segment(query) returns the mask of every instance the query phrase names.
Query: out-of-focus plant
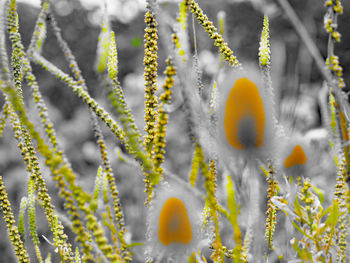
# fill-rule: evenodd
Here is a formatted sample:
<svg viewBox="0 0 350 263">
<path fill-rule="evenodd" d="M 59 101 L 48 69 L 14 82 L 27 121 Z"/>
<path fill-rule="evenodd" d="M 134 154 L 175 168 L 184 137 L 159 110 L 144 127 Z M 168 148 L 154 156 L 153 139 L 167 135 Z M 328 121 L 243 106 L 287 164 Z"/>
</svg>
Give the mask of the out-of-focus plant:
<svg viewBox="0 0 350 263">
<path fill-rule="evenodd" d="M 350 179 L 349 104 L 342 90 L 345 86 L 339 59 L 334 53 L 334 42 L 340 42 L 340 34 L 337 30 L 337 16 L 342 14 L 341 0 L 326 0 L 325 28 L 329 35 L 327 60 L 323 60 L 310 37 L 287 0 L 278 1 L 312 54 L 328 88 L 331 120 L 328 124 L 334 155 L 337 178 L 336 184 L 328 189 L 321 189 L 315 186 L 310 176 L 313 168 L 310 164 L 311 149 L 306 149 L 302 143 L 283 142 L 287 150 L 277 149 L 286 136 L 277 116 L 271 72 L 270 26 L 268 17 L 264 15 L 257 60 L 260 70 L 243 66 L 225 40 L 225 14 L 219 13 L 219 31 L 195 0 L 185 0 L 173 5 L 179 7 L 172 24 L 163 15 L 166 5 L 161 5 L 155 0 L 148 0 L 146 4 L 144 42 L 144 90 L 145 94 L 144 131 L 138 129 L 118 77 L 119 68 L 117 46 L 119 33 L 113 31 L 105 4 L 97 50 L 96 69 L 116 115 L 109 113 L 89 94 L 86 82 L 71 49 L 64 39 L 49 0 L 41 0 L 41 6 L 29 47 L 25 51 L 19 29 L 16 0 L 2 0 L 1 4 L 0 39 L 0 86 L 4 101 L 0 121 L 0 137 L 6 124 L 10 124 L 26 168 L 27 187 L 21 194 L 20 210 L 16 221 L 8 198 L 4 180 L 0 175 L 0 205 L 11 243 L 19 262 L 52 262 L 51 252 L 44 259 L 40 239 L 54 246 L 60 262 L 134 262 L 134 251 L 145 251 L 145 260 L 152 263 L 170 259 L 176 262 L 206 262 L 210 258 L 215 262 L 268 262 L 274 260 L 299 262 L 347 262 L 349 258 L 348 242 L 350 203 L 349 183 Z M 100 164 L 91 193 L 78 184 L 77 175 L 57 139 L 55 130 L 30 62 L 37 64 L 71 89 L 89 109 L 92 125 L 100 155 Z M 144 204 L 148 210 L 148 216 L 143 223 L 149 227 L 143 244 L 132 243 L 127 235 L 128 223 L 125 219 L 114 172 L 100 123 L 106 126 L 126 151 L 119 153 L 119 159 L 140 168 L 144 176 L 146 199 Z M 190 134 L 177 134 L 190 137 L 194 152 L 188 182 L 166 169 L 166 135 L 175 87 L 182 98 L 181 105 Z M 197 43 L 196 20 L 212 41 L 219 52 L 217 73 L 213 77 L 211 90 L 207 91 L 202 79 Z M 71 72 L 66 73 L 42 54 L 48 32 L 52 31 Z M 49 173 L 64 203 L 65 215 L 58 212 L 52 202 L 53 192 L 49 192 L 43 173 Z M 159 56 L 159 38 L 165 39 L 167 60 L 162 88 L 158 93 Z M 25 103 L 23 88 L 29 88 L 36 106 L 38 118 L 32 119 Z M 37 215 L 44 211 L 51 237 L 39 237 Z M 192 57 L 189 41 L 189 18 L 192 18 L 194 53 Z M 328 192 L 334 192 L 326 201 L 324 196 Z M 27 240 L 30 233 L 32 244 Z"/>
</svg>

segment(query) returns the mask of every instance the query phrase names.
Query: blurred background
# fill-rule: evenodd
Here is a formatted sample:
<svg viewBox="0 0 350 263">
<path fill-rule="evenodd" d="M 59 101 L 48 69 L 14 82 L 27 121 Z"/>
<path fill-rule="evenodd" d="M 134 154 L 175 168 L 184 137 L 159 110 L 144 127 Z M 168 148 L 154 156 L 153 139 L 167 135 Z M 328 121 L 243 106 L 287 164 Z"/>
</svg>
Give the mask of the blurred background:
<svg viewBox="0 0 350 263">
<path fill-rule="evenodd" d="M 329 154 L 327 134 L 321 114 L 319 95 L 322 85 L 322 77 L 309 53 L 276 1 L 262 0 L 245 1 L 241 0 L 200 0 L 199 4 L 212 22 L 217 25 L 217 13 L 224 10 L 226 14 L 225 39 L 243 65 L 258 64 L 257 56 L 264 12 L 270 18 L 270 38 L 272 54 L 272 78 L 279 118 L 291 128 L 316 140 L 321 153 Z M 92 191 L 97 170 L 100 163 L 100 157 L 96 145 L 87 107 L 75 96 L 71 90 L 37 65 L 32 66 L 45 100 L 59 140 L 77 174 L 81 186 L 88 191 Z M 144 128 L 143 113 L 144 108 L 143 47 L 145 0 L 110 0 L 108 11 L 116 35 L 119 63 L 119 79 L 123 87 L 126 99 L 140 129 Z M 85 79 L 91 96 L 110 112 L 114 112 L 108 101 L 107 92 L 95 70 L 96 50 L 102 16 L 102 1 L 86 0 L 52 0 L 52 7 L 63 35 L 75 56 Z M 128 229 L 128 239 L 133 242 L 145 242 L 146 226 L 142 174 L 141 170 L 119 160 L 117 152 L 120 146 L 112 134 L 102 125 L 110 154 Z M 27 175 L 10 126 L 8 122 L 0 143 L 0 173 L 3 177 L 16 216 L 18 214 L 20 200 L 25 194 Z M 192 159 L 193 149 L 189 136 L 177 136 L 189 133 L 182 110 L 177 110 L 170 114 L 167 138 L 165 168 L 187 180 Z M 303 22 L 323 57 L 327 56 L 328 35 L 323 27 L 323 21 L 325 12 L 324 1 L 316 0 L 290 0 L 290 3 Z M 205 87 L 209 89 L 220 62 L 217 49 L 196 21 L 197 44 L 199 63 Z M 343 1 L 344 13 L 338 18 L 339 30 L 342 36 L 341 43 L 335 45 L 335 54 L 339 56 L 345 82 L 350 86 L 350 36 L 348 28 L 350 24 L 350 1 Z M 23 0 L 18 2 L 19 25 L 24 46 L 28 48 L 40 6 L 40 1 L 27 1 Z M 52 32 L 48 32 L 42 55 L 65 72 L 69 72 L 67 64 Z M 329 184 L 333 185 L 335 180 L 335 172 L 326 156 L 318 164 L 324 171 L 314 180 L 321 189 L 326 189 Z M 13 250 L 6 238 L 1 238 L 0 243 L 1 262 L 15 262 Z M 160 33 L 159 50 L 159 88 L 164 80 L 165 59 L 168 55 Z M 159 0 L 160 7 L 166 14 L 175 18 L 178 7 L 178 2 Z M 24 94 L 30 116 L 34 116 L 35 109 L 29 90 L 24 87 Z M 47 170 L 41 165 L 52 197 L 57 196 L 57 191 Z M 47 231 L 47 222 L 43 216 L 39 216 L 38 231 L 39 235 L 52 236 Z M 54 248 L 41 238 L 44 248 L 42 252 L 44 259 L 48 252 L 54 254 Z M 64 214 L 62 200 L 54 198 L 53 201 L 60 214 Z M 142 249 L 135 248 L 135 261 L 143 262 Z M 3 237 L 7 236 L 4 220 L 0 219 L 0 233 Z M 193 46 L 192 34 L 189 42 Z M 38 214 L 43 214 L 38 206 Z M 1 96 L 1 107 L 4 100 Z"/>
</svg>

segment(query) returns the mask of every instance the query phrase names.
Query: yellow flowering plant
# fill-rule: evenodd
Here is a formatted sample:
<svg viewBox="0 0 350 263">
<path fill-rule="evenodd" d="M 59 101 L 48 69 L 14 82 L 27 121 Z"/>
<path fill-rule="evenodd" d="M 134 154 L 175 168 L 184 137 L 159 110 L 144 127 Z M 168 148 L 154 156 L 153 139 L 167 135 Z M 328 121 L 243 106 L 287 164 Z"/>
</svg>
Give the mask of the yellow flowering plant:
<svg viewBox="0 0 350 263">
<path fill-rule="evenodd" d="M 20 21 L 31 11 L 21 9 L 16 0 L 0 0 L 0 140 L 1 168 L 5 167 L 0 173 L 0 233 L 4 235 L 0 245 L 1 262 L 151 262 L 349 262 L 350 168 L 350 147 L 349 104 L 346 89 L 346 58 L 335 55 L 336 43 L 342 44 L 339 16 L 346 13 L 341 0 L 328 0 L 312 14 L 323 15 L 327 49 L 322 53 L 298 16 L 288 0 L 266 1 L 248 1 L 244 3 L 207 3 L 194 0 L 171 1 L 147 0 L 144 10 L 134 14 L 142 17 L 143 40 L 139 36 L 131 39 L 132 52 L 124 47 L 138 29 L 138 22 L 116 23 L 109 12 L 112 3 L 104 1 L 94 64 L 81 62 L 80 52 L 89 46 L 80 34 L 93 33 L 82 30 L 85 25 L 79 14 L 84 11 L 79 2 L 42 0 L 30 40 L 26 39 L 28 23 Z M 302 130 L 296 132 L 297 113 L 284 120 L 280 105 L 292 94 L 300 99 L 308 93 L 292 87 L 287 75 L 281 80 L 284 59 L 294 61 L 290 54 L 283 37 L 271 33 L 283 26 L 290 40 L 298 33 L 304 45 L 297 57 L 302 61 L 309 55 L 309 64 L 299 63 L 292 75 L 301 75 L 300 80 L 310 79 L 310 93 L 320 107 L 322 138 L 304 135 L 314 127 L 305 125 Z M 69 104 L 70 98 L 57 96 L 62 85 L 67 86 L 82 103 Z M 128 17 L 127 7 L 136 1 L 116 1 L 120 17 Z M 71 125 L 65 125 L 54 105 L 76 121 Z M 71 7 L 76 24 L 63 18 L 69 10 L 61 6 Z M 292 25 L 293 31 L 280 22 L 282 11 Z M 231 11 L 251 23 L 237 24 Z M 55 98 L 49 98 L 50 84 L 56 81 Z M 311 73 L 312 60 L 320 77 L 316 81 Z M 60 63 L 49 55 L 57 49 L 60 53 Z M 89 109 L 78 113 L 71 113 L 80 105 Z M 8 169 L 15 166 L 20 175 L 12 175 Z M 86 68 L 91 66 L 96 72 L 85 73 Z M 334 164 L 326 167 L 324 156 Z M 216 12 L 219 4 L 228 10 Z M 74 48 L 74 36 L 78 38 L 78 48 Z M 218 29 L 213 16 L 218 13 Z M 315 18 L 305 12 L 303 18 Z M 93 22 L 96 15 L 86 15 Z M 239 6 L 251 11 L 241 12 Z M 86 159 L 77 162 L 81 154 Z"/>
</svg>

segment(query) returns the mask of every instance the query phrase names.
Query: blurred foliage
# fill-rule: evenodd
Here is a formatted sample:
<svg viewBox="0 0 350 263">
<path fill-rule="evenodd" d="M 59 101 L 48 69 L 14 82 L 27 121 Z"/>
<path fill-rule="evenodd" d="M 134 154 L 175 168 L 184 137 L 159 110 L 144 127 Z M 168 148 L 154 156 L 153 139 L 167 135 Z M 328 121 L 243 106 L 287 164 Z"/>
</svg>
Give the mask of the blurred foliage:
<svg viewBox="0 0 350 263">
<path fill-rule="evenodd" d="M 312 183 L 321 189 L 329 189 L 330 185 L 336 185 L 336 170 L 329 145 L 326 128 L 327 124 L 322 118 L 322 106 L 318 95 L 322 85 L 322 76 L 309 53 L 290 22 L 274 0 L 255 0 L 247 1 L 231 0 L 229 1 L 200 1 L 200 5 L 211 21 L 217 26 L 217 13 L 224 10 L 226 14 L 224 37 L 235 54 L 244 65 L 256 64 L 264 13 L 268 15 L 270 24 L 271 62 L 271 72 L 277 107 L 277 117 L 292 130 L 306 134 L 316 152 L 314 164 L 316 166 Z M 100 164 L 100 159 L 89 114 L 85 104 L 57 79 L 46 73 L 42 67 L 34 64 L 33 69 L 62 147 L 78 176 L 77 181 L 86 192 L 92 193 L 97 170 Z M 92 97 L 109 112 L 113 112 L 112 106 L 107 102 L 108 92 L 94 68 L 96 57 L 96 50 L 100 26 L 93 23 L 91 17 L 95 15 L 96 9 L 87 9 L 77 0 L 71 1 L 67 12 L 58 11 L 68 1 L 58 0 L 52 7 L 63 37 L 74 54 Z M 111 23 L 111 27 L 115 33 L 118 51 L 118 77 L 124 92 L 126 103 L 129 107 L 139 128 L 145 126 L 144 118 L 143 39 L 145 25 L 143 12 L 141 12 L 131 20 L 122 22 L 116 18 Z M 105 137 L 108 152 L 112 153 L 111 163 L 120 194 L 119 196 L 127 224 L 126 242 L 145 243 L 146 225 L 146 207 L 142 205 L 146 197 L 141 169 L 119 158 L 118 151 L 125 152 L 125 148 L 103 125 L 102 130 Z M 186 109 L 181 105 L 182 95 L 175 83 L 172 106 L 176 108 L 169 111 L 169 123 L 167 129 L 164 167 L 187 181 L 193 158 L 193 144 L 191 136 L 178 136 L 191 133 L 191 127 L 186 120 Z M 0 141 L 0 168 L 12 206 L 13 212 L 17 217 L 23 192 L 27 187 L 25 167 L 8 124 Z M 328 35 L 323 26 L 325 9 L 323 1 L 291 0 L 291 4 L 319 48 L 322 57 L 327 57 Z M 194 37 L 189 37 L 189 46 L 191 53 L 198 52 L 199 68 L 202 74 L 201 79 L 205 87 L 210 87 L 219 67 L 220 59 L 217 47 L 195 20 L 197 50 L 194 50 Z M 341 43 L 334 46 L 343 68 L 344 83 L 350 84 L 350 35 L 347 30 L 350 23 L 350 3 L 343 0 L 344 14 L 338 18 L 338 30 L 342 34 Z M 18 5 L 19 27 L 25 49 L 29 46 L 36 20 L 40 10 L 30 5 L 21 3 Z M 69 72 L 69 68 L 65 60 L 64 55 L 50 29 L 42 51 L 43 56 L 64 72 Z M 41 207 L 38 207 L 37 231 L 41 244 L 44 259 L 50 250 L 54 263 L 59 258 L 41 235 L 48 236 L 50 232 Z M 48 168 L 43 168 L 42 172 L 56 207 L 58 215 L 64 217 L 63 201 L 57 197 L 57 190 L 49 174 Z M 159 41 L 158 60 L 159 83 L 163 83 L 168 45 L 161 32 Z M 15 262 L 15 257 L 7 239 L 3 238 L 0 242 L 0 252 L 2 262 Z M 226 223 L 221 230 L 223 243 L 234 247 L 232 238 L 234 230 L 237 239 L 239 228 L 232 229 Z M 165 15 L 172 19 L 176 16 L 177 6 L 173 1 L 162 1 L 160 4 Z M 23 86 L 27 115 L 34 116 L 35 106 L 29 95 L 29 87 Z M 208 170 L 205 178 L 198 178 L 199 190 L 210 192 L 211 175 Z M 242 200 L 234 200 L 229 209 L 231 222 L 244 221 L 242 217 L 246 208 L 238 216 L 233 206 Z M 133 262 L 143 262 L 143 250 L 136 248 Z M 324 202 L 333 209 L 338 209 L 337 204 L 332 203 L 332 194 L 328 192 Z M 218 192 L 226 193 L 225 178 L 218 178 Z M 288 246 L 288 241 L 277 229 L 275 240 L 282 240 L 280 246 Z M 193 36 L 192 17 L 188 11 L 188 25 L 189 35 Z M 269 171 L 263 170 L 271 186 L 274 182 L 274 178 Z M 317 191 L 312 192 L 308 187 L 303 194 L 318 195 Z M 7 236 L 3 221 L 0 231 L 2 236 Z M 287 219 L 277 216 L 278 225 L 284 223 Z M 303 220 L 308 216 L 300 212 L 298 220 Z M 219 201 L 225 200 L 224 194 L 217 193 Z M 273 197 L 271 193 L 268 204 L 270 210 Z M 70 238 L 72 233 L 67 226 L 65 230 Z M 210 94 L 205 90 L 203 96 L 207 99 Z M 230 196 L 235 194 L 232 190 L 226 189 Z M 28 253 L 33 256 L 35 251 L 31 248 Z M 279 262 L 276 255 L 271 262 Z M 210 204 L 213 213 L 216 204 Z M 208 183 L 207 190 L 203 185 L 204 181 Z M 344 91 L 350 91 L 350 87 L 346 86 Z M 5 100 L 1 97 L 1 107 Z M 218 232 L 219 226 L 217 222 L 215 226 Z M 308 184 L 299 182 L 302 187 Z M 233 182 L 229 179 L 230 189 Z M 262 204 L 261 210 L 267 210 Z M 287 209 L 281 205 L 280 210 Z M 41 121 L 36 117 L 35 122 Z M 305 252 L 299 251 L 299 255 Z"/>
</svg>

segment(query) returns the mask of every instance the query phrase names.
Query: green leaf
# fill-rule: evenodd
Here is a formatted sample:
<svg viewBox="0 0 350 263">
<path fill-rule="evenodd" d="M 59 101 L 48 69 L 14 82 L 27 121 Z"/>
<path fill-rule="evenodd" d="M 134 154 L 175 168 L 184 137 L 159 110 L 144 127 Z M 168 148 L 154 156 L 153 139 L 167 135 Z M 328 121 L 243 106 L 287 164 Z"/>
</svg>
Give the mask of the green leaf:
<svg viewBox="0 0 350 263">
<path fill-rule="evenodd" d="M 141 243 L 133 242 L 135 243 L 128 244 L 127 247 L 141 246 L 145 245 L 143 244 L 145 243 Z"/>
<path fill-rule="evenodd" d="M 194 156 L 192 162 L 192 166 L 189 179 L 190 182 L 192 187 L 194 186 L 197 179 L 199 168 L 200 163 L 199 152 L 201 149 L 198 143 L 196 143 L 195 148 Z"/>
<path fill-rule="evenodd" d="M 325 198 L 324 193 L 323 191 L 315 186 L 313 186 L 313 189 L 314 191 L 318 196 L 321 203 L 322 205 L 323 203 Z"/>
<path fill-rule="evenodd" d="M 295 238 L 294 237 L 291 243 L 293 248 L 298 254 L 301 260 L 305 261 L 306 263 L 309 258 L 309 262 L 314 262 L 312 258 L 312 254 L 305 249 L 300 249 L 297 243 Z"/>
<path fill-rule="evenodd" d="M 291 241 L 291 244 L 293 248 L 298 254 L 300 256 L 302 253 L 299 247 L 298 246 L 295 238 L 294 237 Z"/>
<path fill-rule="evenodd" d="M 126 162 L 126 159 L 121 156 L 121 151 L 119 147 L 117 150 L 118 155 L 118 159 L 124 162 Z"/>
<path fill-rule="evenodd" d="M 303 212 L 301 207 L 299 203 L 298 197 L 296 196 L 294 204 L 295 209 L 295 213 L 301 218 L 303 218 Z"/>
<path fill-rule="evenodd" d="M 45 263 L 51 263 L 52 262 L 51 259 L 51 255 L 49 252 L 45 260 Z"/>
<path fill-rule="evenodd" d="M 331 210 L 329 216 L 326 221 L 325 223 L 331 226 L 333 233 L 333 231 L 335 227 L 338 222 L 338 219 L 340 215 L 339 210 L 339 204 L 337 200 L 333 200 L 333 205 L 331 206 Z"/>
<path fill-rule="evenodd" d="M 327 214 L 330 213 L 330 212 L 332 208 L 332 206 L 331 206 L 326 209 L 322 211 L 320 218 L 321 218 Z"/>
<path fill-rule="evenodd" d="M 306 237 L 311 240 L 313 240 L 313 238 L 309 235 L 302 229 L 301 229 L 295 221 L 292 221 L 293 226 Z"/>
<path fill-rule="evenodd" d="M 132 46 L 136 48 L 140 47 L 142 44 L 142 39 L 139 37 L 135 37 L 130 41 Z"/>
<path fill-rule="evenodd" d="M 228 174 L 227 179 L 227 183 L 226 187 L 227 191 L 227 203 L 229 210 L 230 214 L 229 215 L 229 220 L 234 229 L 234 240 L 236 243 L 236 245 L 233 252 L 234 252 L 234 262 L 240 262 L 236 260 L 238 260 L 241 258 L 242 238 L 241 232 L 239 227 L 237 218 L 238 216 L 238 209 L 235 198 L 235 194 L 233 184 L 233 182 L 230 176 Z"/>
</svg>

